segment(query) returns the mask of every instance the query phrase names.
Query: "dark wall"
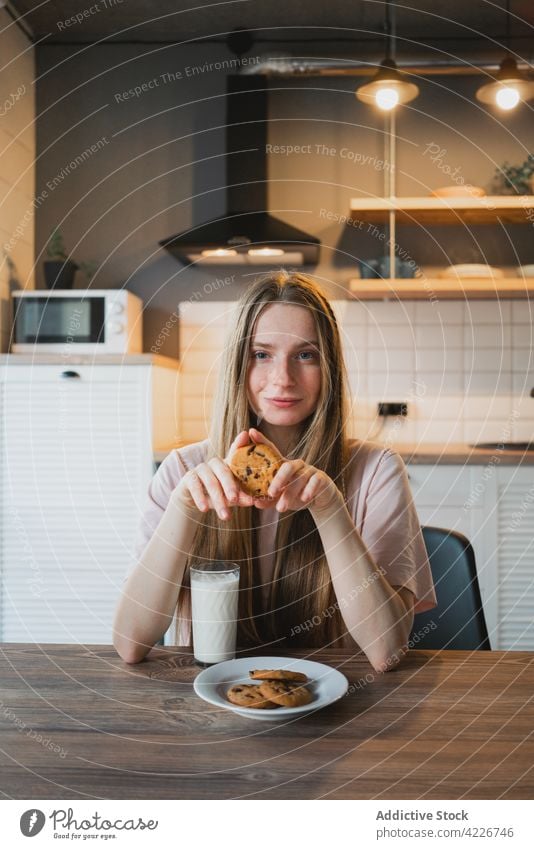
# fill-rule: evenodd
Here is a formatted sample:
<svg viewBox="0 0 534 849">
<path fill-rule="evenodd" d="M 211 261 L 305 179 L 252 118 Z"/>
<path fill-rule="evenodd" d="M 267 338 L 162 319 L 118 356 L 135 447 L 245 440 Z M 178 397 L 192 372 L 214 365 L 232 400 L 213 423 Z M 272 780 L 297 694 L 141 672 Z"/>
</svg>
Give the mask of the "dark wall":
<svg viewBox="0 0 534 849">
<path fill-rule="evenodd" d="M 157 241 L 224 212 L 224 96 L 226 72 L 209 66 L 231 57 L 222 46 L 113 45 L 37 48 L 37 126 L 36 229 L 37 287 L 44 286 L 40 259 L 51 229 L 59 225 L 74 259 L 99 263 L 91 285 L 96 288 L 127 287 L 145 300 L 145 350 L 149 350 L 169 316 L 182 300 L 234 300 L 251 274 L 227 268 L 186 269 L 159 248 Z M 274 145 L 311 145 L 311 152 L 269 153 L 270 205 L 275 214 L 323 240 L 320 266 L 315 270 L 330 292 L 341 298 L 355 267 L 355 258 L 375 257 L 384 251 L 376 232 L 363 232 L 338 220 L 348 214 L 350 197 L 382 195 L 388 167 L 383 118 L 354 98 L 356 78 L 271 80 L 269 141 Z M 463 179 L 489 190 L 494 169 L 505 160 L 520 162 L 533 147 L 532 111 L 525 105 L 502 121 L 479 105 L 473 96 L 480 79 L 443 77 L 421 83 L 421 96 L 398 113 L 397 194 L 426 194 L 433 188 Z M 399 229 L 397 237 L 401 249 L 422 264 L 436 265 L 480 260 L 507 265 L 534 260 L 531 235 L 523 228 L 511 227 L 496 238 L 494 228 L 436 228 L 428 232 L 411 227 Z M 175 327 L 161 352 L 178 355 Z M 427 147 L 432 144 L 446 152 L 433 162 Z M 75 287 L 85 288 L 88 280 L 78 271 Z M 146 90 L 129 97 L 123 93 L 143 84 Z"/>
</svg>

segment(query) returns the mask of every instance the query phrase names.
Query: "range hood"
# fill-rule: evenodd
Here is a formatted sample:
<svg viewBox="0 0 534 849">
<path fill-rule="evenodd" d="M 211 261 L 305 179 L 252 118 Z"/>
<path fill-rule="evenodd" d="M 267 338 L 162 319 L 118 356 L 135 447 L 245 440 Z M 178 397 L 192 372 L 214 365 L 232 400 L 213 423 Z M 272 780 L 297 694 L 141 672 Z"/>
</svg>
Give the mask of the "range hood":
<svg viewBox="0 0 534 849">
<path fill-rule="evenodd" d="M 272 216 L 266 211 L 268 178 L 266 157 L 268 101 L 267 80 L 262 76 L 229 75 L 227 79 L 226 154 L 227 214 L 163 240 L 158 243 L 183 264 L 222 265 L 273 265 L 286 264 L 294 266 L 318 263 L 320 243 L 318 239 Z"/>
</svg>

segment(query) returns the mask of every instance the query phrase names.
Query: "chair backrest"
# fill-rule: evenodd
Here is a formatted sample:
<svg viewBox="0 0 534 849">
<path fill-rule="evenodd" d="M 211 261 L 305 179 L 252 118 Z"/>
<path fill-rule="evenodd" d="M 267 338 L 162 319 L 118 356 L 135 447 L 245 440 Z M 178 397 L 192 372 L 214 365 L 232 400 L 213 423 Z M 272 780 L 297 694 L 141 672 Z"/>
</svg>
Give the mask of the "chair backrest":
<svg viewBox="0 0 534 849">
<path fill-rule="evenodd" d="M 466 537 L 455 531 L 432 527 L 423 527 L 422 532 L 430 563 L 438 605 L 431 610 L 415 615 L 409 646 L 415 649 L 491 650 L 483 609 L 477 575 L 474 551 Z"/>
</svg>

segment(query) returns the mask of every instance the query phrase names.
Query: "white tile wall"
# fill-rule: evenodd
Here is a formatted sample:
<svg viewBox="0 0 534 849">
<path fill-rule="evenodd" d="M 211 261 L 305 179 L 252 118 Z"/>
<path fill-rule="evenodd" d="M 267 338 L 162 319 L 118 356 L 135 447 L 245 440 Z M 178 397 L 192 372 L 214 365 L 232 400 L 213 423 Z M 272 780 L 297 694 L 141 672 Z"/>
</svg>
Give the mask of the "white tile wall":
<svg viewBox="0 0 534 849">
<path fill-rule="evenodd" d="M 359 302 L 333 301 L 333 307 L 340 325 L 352 398 L 351 433 L 361 438 L 376 438 L 393 445 L 409 442 L 443 443 L 529 439 L 534 435 L 534 399 L 529 396 L 534 383 L 534 359 L 532 355 L 534 311 L 527 302 Z M 182 382 L 182 438 L 188 440 L 205 439 L 217 376 L 218 360 L 235 303 L 187 304 L 180 329 L 183 361 Z M 376 414 L 377 401 L 408 401 L 409 416 L 405 419 L 382 421 Z"/>
</svg>

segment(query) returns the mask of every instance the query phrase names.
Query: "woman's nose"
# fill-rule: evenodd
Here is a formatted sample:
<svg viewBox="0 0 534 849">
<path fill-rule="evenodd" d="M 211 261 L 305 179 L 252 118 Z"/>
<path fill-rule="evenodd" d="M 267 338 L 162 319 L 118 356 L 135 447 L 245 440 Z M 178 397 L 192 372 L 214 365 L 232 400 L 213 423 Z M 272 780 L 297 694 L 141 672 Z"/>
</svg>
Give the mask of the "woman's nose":
<svg viewBox="0 0 534 849">
<path fill-rule="evenodd" d="M 290 384 L 294 382 L 294 380 L 291 369 L 291 364 L 289 360 L 282 359 L 274 363 L 272 379 L 274 383 L 286 384 Z"/>
</svg>

